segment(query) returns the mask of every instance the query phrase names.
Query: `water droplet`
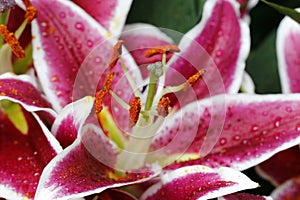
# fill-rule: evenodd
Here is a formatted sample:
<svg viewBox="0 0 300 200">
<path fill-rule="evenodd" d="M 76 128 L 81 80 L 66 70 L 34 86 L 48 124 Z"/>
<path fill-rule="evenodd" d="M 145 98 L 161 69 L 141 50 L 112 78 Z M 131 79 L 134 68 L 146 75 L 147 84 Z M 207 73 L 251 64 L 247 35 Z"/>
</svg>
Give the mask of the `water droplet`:
<svg viewBox="0 0 300 200">
<path fill-rule="evenodd" d="M 242 142 L 243 144 L 247 144 L 248 142 L 245 138 Z"/>
<path fill-rule="evenodd" d="M 46 22 L 42 22 L 41 25 L 42 27 L 46 27 L 47 25 L 47 23 Z"/>
<path fill-rule="evenodd" d="M 88 47 L 92 47 L 94 43 L 90 40 L 87 40 L 87 45 Z"/>
<path fill-rule="evenodd" d="M 223 53 L 223 51 L 222 50 L 218 50 L 216 54 L 217 57 L 222 57 Z"/>
<path fill-rule="evenodd" d="M 300 123 L 299 123 L 297 124 L 296 125 L 296 131 L 300 132 Z"/>
<path fill-rule="evenodd" d="M 34 173 L 34 176 L 38 176 L 41 175 L 37 172 L 38 173 Z"/>
<path fill-rule="evenodd" d="M 64 12 L 60 12 L 59 17 L 63 19 L 66 17 L 66 13 Z"/>
<path fill-rule="evenodd" d="M 255 132 L 259 129 L 257 125 L 253 125 L 251 128 L 251 132 Z"/>
<path fill-rule="evenodd" d="M 34 151 L 33 154 L 34 155 L 36 156 L 38 153 L 37 151 Z"/>
<path fill-rule="evenodd" d="M 265 110 L 262 114 L 264 115 L 262 116 L 267 116 L 269 113 L 266 111 Z"/>
<path fill-rule="evenodd" d="M 280 125 L 281 121 L 281 117 L 277 117 L 274 122 L 274 128 L 278 128 Z"/>
<path fill-rule="evenodd" d="M 78 22 L 76 24 L 75 22 L 75 27 L 77 30 L 84 31 L 85 28 L 83 24 L 84 23 Z"/>
<path fill-rule="evenodd" d="M 219 142 L 221 146 L 222 145 L 225 145 L 227 143 L 227 139 L 225 138 L 221 138 Z"/>
<path fill-rule="evenodd" d="M 20 161 L 24 159 L 22 157 L 18 157 L 17 160 Z"/>
<path fill-rule="evenodd" d="M 286 112 L 292 112 L 292 108 L 290 107 L 286 107 L 285 111 L 286 109 Z"/>
<path fill-rule="evenodd" d="M 96 57 L 95 60 L 96 63 L 101 63 L 102 59 L 100 57 Z"/>
<path fill-rule="evenodd" d="M 242 138 L 238 135 L 236 135 L 232 138 L 236 141 L 237 141 L 241 139 Z"/>
</svg>

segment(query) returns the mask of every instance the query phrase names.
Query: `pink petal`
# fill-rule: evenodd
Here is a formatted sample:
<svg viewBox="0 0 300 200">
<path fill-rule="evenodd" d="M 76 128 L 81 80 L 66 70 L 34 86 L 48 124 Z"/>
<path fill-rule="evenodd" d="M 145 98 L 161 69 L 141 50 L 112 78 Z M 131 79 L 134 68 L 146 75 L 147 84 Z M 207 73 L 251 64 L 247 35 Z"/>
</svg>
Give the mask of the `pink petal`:
<svg viewBox="0 0 300 200">
<path fill-rule="evenodd" d="M 147 64 L 148 64 L 163 60 L 161 55 L 157 55 L 150 58 L 145 58 L 145 54 L 148 49 L 158 46 L 169 45 L 167 44 L 172 44 L 175 42 L 171 38 L 164 33 L 158 28 L 149 24 L 139 23 L 134 24 L 126 25 L 122 34 L 120 38 L 124 40 L 124 44 L 133 57 L 140 68 L 144 79 L 148 77 L 149 73 L 147 69 Z"/>
<path fill-rule="evenodd" d="M 90 97 L 86 97 L 66 106 L 57 117 L 52 127 L 51 133 L 55 136 L 62 146 L 64 148 L 70 145 L 76 140 L 79 128 L 81 127 L 90 113 L 92 109 L 92 107 L 94 103 L 93 99 Z"/>
<path fill-rule="evenodd" d="M 102 131 L 93 125 L 86 125 L 82 130 L 82 136 L 78 137 L 76 141 L 50 162 L 43 172 L 38 188 L 36 198 L 38 200 L 47 198 L 48 200 L 57 198 L 64 199 L 77 198 L 93 194 L 99 193 L 109 188 L 118 187 L 130 184 L 142 182 L 148 180 L 149 178 L 158 175 L 149 169 L 145 169 L 146 171 L 129 172 L 123 177 L 110 178 L 110 173 L 114 172 L 114 169 L 109 166 L 114 166 L 116 159 L 116 146 L 109 141 L 103 134 Z"/>
<path fill-rule="evenodd" d="M 117 36 L 121 31 L 125 22 L 126 18 L 132 2 L 132 0 L 91 0 L 87 1 L 77 0 L 71 0 L 81 7 L 89 14 L 93 17 L 104 27 L 115 36 Z"/>
<path fill-rule="evenodd" d="M 298 177 L 294 177 L 294 178 L 287 181 L 274 190 L 271 195 L 272 196 L 274 200 L 295 200 L 299 199 L 300 195 L 300 176 L 296 176 Z"/>
<path fill-rule="evenodd" d="M 51 106 L 49 102 L 44 99 L 41 95 L 41 92 L 38 91 L 34 85 L 33 86 L 32 80 L 29 76 L 25 75 L 17 76 L 12 74 L 6 73 L 8 74 L 2 74 L 0 77 L 0 100 L 6 99 L 9 100 L 22 104 L 29 111 L 36 111 L 47 110 L 51 112 L 49 108 L 51 108 Z"/>
<path fill-rule="evenodd" d="M 23 109 L 23 112 L 26 117 L 27 122 L 29 126 L 28 134 L 26 135 L 20 132 L 2 112 L 0 113 L 1 123 L 0 130 L 1 134 L 0 143 L 0 148 L 1 152 L 0 157 L 1 162 L 0 163 L 0 196 L 10 199 L 22 199 L 26 198 L 31 199 L 34 197 L 41 173 L 47 164 L 56 154 L 62 150 L 58 143 L 36 115 L 33 115 Z"/>
<path fill-rule="evenodd" d="M 291 178 L 296 176 L 300 174 L 300 151 L 299 146 L 296 146 L 283 151 L 276 154 L 272 157 L 259 165 L 256 168 L 258 173 L 263 177 L 268 180 L 276 186 L 286 181 Z"/>
<path fill-rule="evenodd" d="M 200 156 L 198 160 L 193 160 L 182 163 L 173 164 L 170 168 L 173 169 L 182 166 L 197 164 L 201 164 L 214 167 L 219 166 L 227 166 L 239 170 L 243 170 L 249 168 L 266 160 L 276 153 L 296 145 L 300 143 L 300 115 L 298 107 L 300 106 L 300 95 L 296 94 L 286 95 L 257 95 L 237 94 L 235 95 L 222 95 L 212 98 L 192 103 L 183 108 L 173 115 L 166 119 L 164 124 L 154 138 L 151 148 L 152 152 L 157 159 L 163 158 L 164 156 L 177 155 L 176 160 L 182 154 L 195 154 Z"/>
<path fill-rule="evenodd" d="M 79 99 L 87 95 L 94 95 L 97 90 L 98 83 L 101 83 L 101 79 L 105 78 L 105 70 L 112 54 L 112 45 L 115 44 L 114 38 L 109 40 L 110 34 L 93 19 L 73 3 L 69 1 L 61 1 L 36 0 L 31 3 L 39 10 L 39 14 L 35 23 L 32 24 L 34 38 L 33 43 L 33 54 L 37 73 L 46 94 L 52 101 L 53 106 L 57 111 L 74 100 Z M 130 55 L 125 55 L 124 59 L 128 69 L 133 74 L 132 70 L 136 68 L 138 70 Z M 118 72 L 115 83 L 124 75 Z M 115 72 L 122 71 L 119 66 L 116 66 Z M 124 88 L 128 83 L 122 85 L 125 94 L 124 96 L 128 95 Z M 140 73 L 135 71 L 135 77 L 139 77 Z M 51 15 L 51 20 L 48 19 Z"/>
<path fill-rule="evenodd" d="M 247 177 L 243 174 L 237 171 L 231 170 L 233 169 L 223 167 L 218 169 L 212 169 L 205 166 L 197 165 L 177 169 L 162 176 L 160 182 L 152 186 L 141 196 L 141 200 L 154 200 L 158 199 L 162 200 L 169 199 L 208 199 L 217 197 L 235 192 L 242 190 L 247 189 L 258 187 L 257 183 L 253 182 Z"/>
<path fill-rule="evenodd" d="M 300 92 L 300 80 L 299 76 L 300 72 L 300 59 L 299 55 L 300 47 L 300 25 L 296 22 L 288 17 L 285 17 L 280 24 L 278 29 L 277 36 L 277 54 L 279 69 L 279 73 L 281 80 L 282 89 L 284 93 L 295 92 Z"/>
<path fill-rule="evenodd" d="M 167 72 L 167 79 L 166 81 L 168 85 L 179 85 L 199 70 L 204 68 L 206 71 L 203 80 L 195 84 L 193 92 L 200 98 L 227 92 L 228 93 L 236 93 L 239 89 L 242 79 L 243 70 L 245 66 L 245 61 L 248 55 L 250 44 L 249 29 L 245 22 L 239 19 L 239 6 L 236 1 L 226 0 L 221 0 L 217 1 L 207 1 L 204 7 L 202 21 L 186 34 L 184 36 L 179 45 L 182 53 L 175 54 L 169 62 L 169 68 Z M 184 102 L 179 103 L 184 104 L 193 100 L 188 96 Z"/>
<path fill-rule="evenodd" d="M 122 190 L 114 189 L 108 189 L 110 190 L 105 190 L 105 191 L 97 195 L 91 195 L 93 196 L 85 197 L 85 200 L 94 200 L 96 196 L 99 198 L 97 199 L 106 199 L 104 198 L 111 200 L 138 200 L 135 197 L 128 193 Z"/>
<path fill-rule="evenodd" d="M 227 195 L 223 197 L 217 199 L 220 200 L 272 200 L 272 198 L 271 197 L 267 197 L 250 194 L 242 193 L 235 193 L 233 194 Z"/>
</svg>

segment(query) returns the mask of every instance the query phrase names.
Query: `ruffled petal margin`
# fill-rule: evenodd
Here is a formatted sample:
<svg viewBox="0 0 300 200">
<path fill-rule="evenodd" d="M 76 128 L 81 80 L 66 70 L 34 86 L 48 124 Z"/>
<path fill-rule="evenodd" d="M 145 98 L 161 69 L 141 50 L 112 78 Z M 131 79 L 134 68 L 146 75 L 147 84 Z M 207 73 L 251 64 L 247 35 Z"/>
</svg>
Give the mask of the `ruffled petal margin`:
<svg viewBox="0 0 300 200">
<path fill-rule="evenodd" d="M 282 91 L 285 93 L 296 92 L 300 92 L 300 59 L 299 55 L 300 49 L 300 25 L 289 17 L 285 17 L 281 22 L 278 28 L 277 33 L 277 40 L 276 42 L 279 73 L 281 81 Z"/>
<path fill-rule="evenodd" d="M 171 172 L 165 174 L 161 176 L 160 182 L 152 186 L 141 196 L 140 200 L 154 200 L 159 199 L 163 200 L 172 199 L 199 199 L 197 200 L 215 198 L 242 190 L 258 187 L 258 184 L 252 181 L 242 173 L 228 168 L 222 167 L 218 169 L 212 169 L 205 166 L 197 165 L 195 166 L 190 166 L 177 169 Z"/>
<path fill-rule="evenodd" d="M 172 165 L 168 169 L 175 169 L 183 166 L 199 164 L 213 167 L 224 166 L 230 167 L 239 170 L 244 170 L 256 165 L 266 160 L 278 152 L 287 149 L 300 143 L 300 112 L 298 108 L 300 105 L 300 94 L 280 95 L 259 95 L 237 94 L 235 95 L 221 95 L 208 99 L 191 103 L 166 119 L 165 123 L 159 130 L 153 140 L 149 156 L 160 161 L 175 155 L 174 159 L 179 162 Z"/>
</svg>

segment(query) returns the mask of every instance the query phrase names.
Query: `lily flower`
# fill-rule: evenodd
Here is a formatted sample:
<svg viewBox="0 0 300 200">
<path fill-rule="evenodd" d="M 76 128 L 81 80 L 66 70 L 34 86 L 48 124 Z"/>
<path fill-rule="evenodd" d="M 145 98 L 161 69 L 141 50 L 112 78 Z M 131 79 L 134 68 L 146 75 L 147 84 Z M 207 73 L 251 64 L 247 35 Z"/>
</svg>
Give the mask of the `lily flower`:
<svg viewBox="0 0 300 200">
<path fill-rule="evenodd" d="M 300 180 L 300 167 L 299 158 L 300 152 L 298 145 L 281 152 L 256 167 L 259 174 L 264 178 L 272 183 L 276 188 L 271 195 L 275 200 L 288 199 L 296 199 L 300 197 L 300 190 L 299 186 Z M 299 83 L 300 80 L 298 76 L 300 73 L 298 66 L 300 66 L 299 51 L 300 37 L 300 25 L 288 17 L 285 17 L 280 24 L 277 31 L 277 54 L 279 71 L 282 89 L 283 93 L 298 93 L 300 90 Z"/>
<path fill-rule="evenodd" d="M 58 142 L 47 128 L 45 123 L 48 119 L 52 120 L 57 115 L 51 108 L 51 106 L 41 95 L 32 82 L 30 77 L 26 75 L 18 76 L 10 74 L 4 74 L 0 76 L 0 113 L 1 123 L 0 130 L 1 134 L 0 145 L 0 158 L 1 162 L 0 173 L 1 178 L 0 183 L 0 196 L 9 199 L 33 199 L 41 175 L 44 168 L 62 149 Z"/>
<path fill-rule="evenodd" d="M 284 96 L 280 95 L 261 96 L 247 95 L 220 95 L 210 98 L 209 96 L 225 93 L 236 93 L 240 86 L 250 42 L 248 26 L 239 19 L 239 4 L 231 0 L 207 0 L 202 21 L 187 33 L 179 45 L 180 53 L 176 54 L 174 48 L 166 47 L 150 48 L 150 57 L 157 52 L 163 54 L 158 56 L 162 63 L 152 63 L 149 67 L 149 79 L 145 75 L 146 85 L 137 66 L 128 51 L 120 52 L 120 45 L 113 46 L 115 39 L 107 40 L 112 35 L 83 10 L 70 1 L 52 1 L 40 0 L 31 2 L 40 13 L 32 25 L 34 65 L 45 92 L 55 109 L 62 111 L 53 124 L 52 132 L 66 148 L 48 164 L 44 170 L 37 189 L 35 199 L 65 199 L 82 197 L 101 192 L 107 189 L 146 181 L 160 175 L 155 184 L 145 191 L 140 199 L 163 199 L 172 197 L 205 199 L 217 197 L 245 189 L 258 186 L 237 170 L 244 170 L 261 162 L 277 152 L 299 143 L 300 139 L 296 128 L 299 122 L 298 114 L 299 95 Z M 143 39 L 137 36 L 136 41 L 156 41 L 167 37 L 156 29 L 153 35 L 142 32 Z M 175 53 L 167 63 L 167 54 L 171 52 Z M 162 173 L 160 167 L 164 167 Z"/>
</svg>

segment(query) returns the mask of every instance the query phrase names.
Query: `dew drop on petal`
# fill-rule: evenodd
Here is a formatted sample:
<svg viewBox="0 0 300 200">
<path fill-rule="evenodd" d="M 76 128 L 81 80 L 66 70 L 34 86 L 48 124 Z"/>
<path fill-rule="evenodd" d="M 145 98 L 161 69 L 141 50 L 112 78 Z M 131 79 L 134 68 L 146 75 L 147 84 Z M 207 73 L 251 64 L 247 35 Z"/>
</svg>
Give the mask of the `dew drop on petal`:
<svg viewBox="0 0 300 200">
<path fill-rule="evenodd" d="M 278 128 L 280 126 L 281 118 L 282 117 L 277 117 L 274 121 L 274 128 Z"/>
<path fill-rule="evenodd" d="M 241 139 L 242 138 L 238 135 L 235 135 L 233 138 L 233 140 L 237 141 Z"/>
<path fill-rule="evenodd" d="M 66 13 L 64 12 L 60 12 L 59 17 L 63 19 L 66 17 Z"/>
<path fill-rule="evenodd" d="M 295 126 L 296 131 L 300 132 L 300 123 L 296 124 L 296 128 Z"/>
<path fill-rule="evenodd" d="M 251 128 L 251 132 L 255 132 L 259 129 L 257 125 L 253 125 Z"/>
<path fill-rule="evenodd" d="M 221 138 L 219 142 L 221 146 L 222 145 L 225 145 L 227 143 L 227 139 L 225 138 Z"/>
<path fill-rule="evenodd" d="M 85 28 L 82 22 L 77 22 L 76 24 L 75 22 L 75 27 L 77 30 L 84 31 Z"/>
<path fill-rule="evenodd" d="M 87 40 L 87 45 L 88 47 L 92 47 L 94 43 L 90 40 Z"/>
<path fill-rule="evenodd" d="M 292 112 L 292 108 L 291 107 L 287 107 L 285 108 L 286 112 Z"/>
</svg>

